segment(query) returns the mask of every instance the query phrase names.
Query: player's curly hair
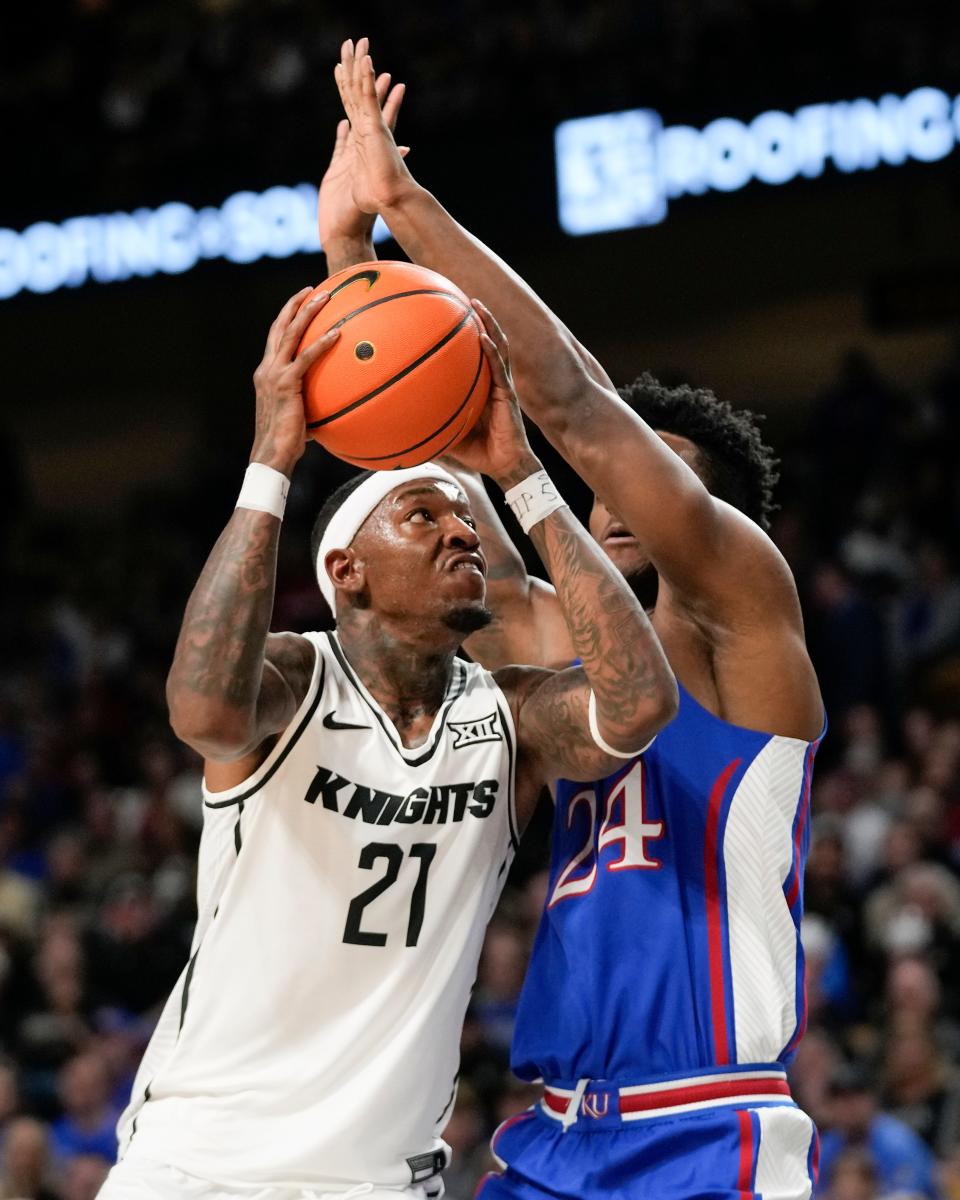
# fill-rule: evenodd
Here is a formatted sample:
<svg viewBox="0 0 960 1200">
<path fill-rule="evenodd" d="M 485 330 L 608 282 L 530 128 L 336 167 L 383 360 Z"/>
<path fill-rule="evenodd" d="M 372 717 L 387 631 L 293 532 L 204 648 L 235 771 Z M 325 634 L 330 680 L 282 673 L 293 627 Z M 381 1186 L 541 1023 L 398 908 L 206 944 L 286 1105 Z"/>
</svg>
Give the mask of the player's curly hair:
<svg viewBox="0 0 960 1200">
<path fill-rule="evenodd" d="M 685 386 L 667 387 L 646 371 L 631 383 L 618 389 L 621 398 L 652 428 L 685 437 L 695 444 L 703 457 L 707 471 L 707 486 L 712 494 L 736 507 L 765 529 L 769 529 L 771 515 L 774 510 L 773 489 L 779 477 L 778 462 L 771 448 L 762 441 L 759 424 L 763 417 L 748 410 L 733 408 L 727 401 L 719 400 L 711 390 Z"/>
<path fill-rule="evenodd" d="M 310 544 L 311 562 L 315 569 L 318 552 L 324 535 L 333 517 L 344 502 L 362 482 L 375 472 L 368 470 L 364 470 L 348 479 L 333 491 L 323 503 L 315 519 L 312 530 Z"/>
</svg>

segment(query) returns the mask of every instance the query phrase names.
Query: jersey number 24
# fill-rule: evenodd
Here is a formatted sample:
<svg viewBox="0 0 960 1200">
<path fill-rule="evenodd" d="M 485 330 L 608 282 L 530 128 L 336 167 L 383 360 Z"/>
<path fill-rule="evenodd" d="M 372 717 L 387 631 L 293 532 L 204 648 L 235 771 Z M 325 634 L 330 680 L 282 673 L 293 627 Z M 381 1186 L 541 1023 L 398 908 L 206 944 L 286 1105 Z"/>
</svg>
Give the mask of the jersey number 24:
<svg viewBox="0 0 960 1200">
<path fill-rule="evenodd" d="M 598 790 L 593 786 L 584 788 L 571 797 L 566 810 L 566 828 L 571 829 L 578 811 L 586 811 L 588 818 L 587 835 L 583 844 L 560 872 L 550 898 L 548 908 L 564 900 L 591 892 L 597 878 L 599 854 L 606 846 L 620 846 L 620 855 L 605 864 L 605 869 L 611 871 L 636 869 L 655 870 L 663 864 L 648 851 L 648 843 L 664 837 L 664 821 L 646 821 L 644 813 L 644 777 L 642 760 L 636 760 L 625 774 L 611 784 L 606 794 L 602 817 L 598 828 Z"/>
</svg>

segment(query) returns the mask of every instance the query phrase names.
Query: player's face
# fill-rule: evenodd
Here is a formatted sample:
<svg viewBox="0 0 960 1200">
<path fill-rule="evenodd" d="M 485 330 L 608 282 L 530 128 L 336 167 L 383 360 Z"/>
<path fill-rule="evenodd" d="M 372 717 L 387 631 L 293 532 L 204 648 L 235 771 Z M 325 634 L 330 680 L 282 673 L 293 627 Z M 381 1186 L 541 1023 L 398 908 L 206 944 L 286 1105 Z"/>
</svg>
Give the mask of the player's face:
<svg viewBox="0 0 960 1200">
<path fill-rule="evenodd" d="M 644 604 L 652 604 L 656 588 L 655 571 L 643 546 L 618 513 L 615 498 L 596 495 L 589 522 L 590 532 L 616 567 L 630 583 Z M 658 436 L 704 480 L 703 468 L 697 446 L 688 439 L 669 432 L 657 430 Z"/>
<path fill-rule="evenodd" d="M 400 485 L 381 502 L 361 531 L 354 543 L 364 558 L 372 607 L 395 616 L 418 616 L 437 621 L 458 632 L 470 632 L 485 625 L 491 618 L 485 605 L 487 567 L 469 503 L 461 490 L 442 480 L 426 479 Z"/>
</svg>

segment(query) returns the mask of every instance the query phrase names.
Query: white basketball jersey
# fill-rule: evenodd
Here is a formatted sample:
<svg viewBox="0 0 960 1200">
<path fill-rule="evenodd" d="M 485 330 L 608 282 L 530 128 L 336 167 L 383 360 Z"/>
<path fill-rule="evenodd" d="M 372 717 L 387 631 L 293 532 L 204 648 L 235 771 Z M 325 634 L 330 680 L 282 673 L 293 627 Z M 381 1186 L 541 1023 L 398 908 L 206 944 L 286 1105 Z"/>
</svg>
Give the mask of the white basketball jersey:
<svg viewBox="0 0 960 1200">
<path fill-rule="evenodd" d="M 335 634 L 308 634 L 318 651 L 312 684 L 292 723 L 259 769 L 244 783 L 221 793 L 204 792 L 204 823 L 198 869 L 198 921 L 190 961 L 163 1010 L 119 1126 L 122 1154 L 168 1163 L 215 1182 L 344 1190 L 361 1182 L 397 1187 L 423 1181 L 443 1165 L 444 1145 L 439 1137 L 453 1104 L 460 1034 L 483 939 L 516 846 L 514 787 L 516 738 L 509 706 L 490 674 L 477 665 L 455 660 L 448 691 L 425 743 L 405 749 L 390 720 L 353 672 Z"/>
</svg>

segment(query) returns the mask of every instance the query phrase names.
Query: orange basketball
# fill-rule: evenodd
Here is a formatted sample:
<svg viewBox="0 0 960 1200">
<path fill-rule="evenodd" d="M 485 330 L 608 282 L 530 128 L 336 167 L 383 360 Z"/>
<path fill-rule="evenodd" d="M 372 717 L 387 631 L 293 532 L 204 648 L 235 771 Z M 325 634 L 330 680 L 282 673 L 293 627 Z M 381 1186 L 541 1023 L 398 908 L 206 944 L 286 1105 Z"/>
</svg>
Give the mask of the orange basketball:
<svg viewBox="0 0 960 1200">
<path fill-rule="evenodd" d="M 452 282 L 434 272 L 405 262 L 368 262 L 334 274 L 320 287 L 332 297 L 303 334 L 301 349 L 336 325 L 342 334 L 330 352 L 312 365 L 304 380 L 307 433 L 333 454 L 359 467 L 389 470 L 421 464 L 456 445 L 475 424 L 490 392 L 490 371 L 480 343 L 481 325 L 466 296 Z"/>
</svg>

